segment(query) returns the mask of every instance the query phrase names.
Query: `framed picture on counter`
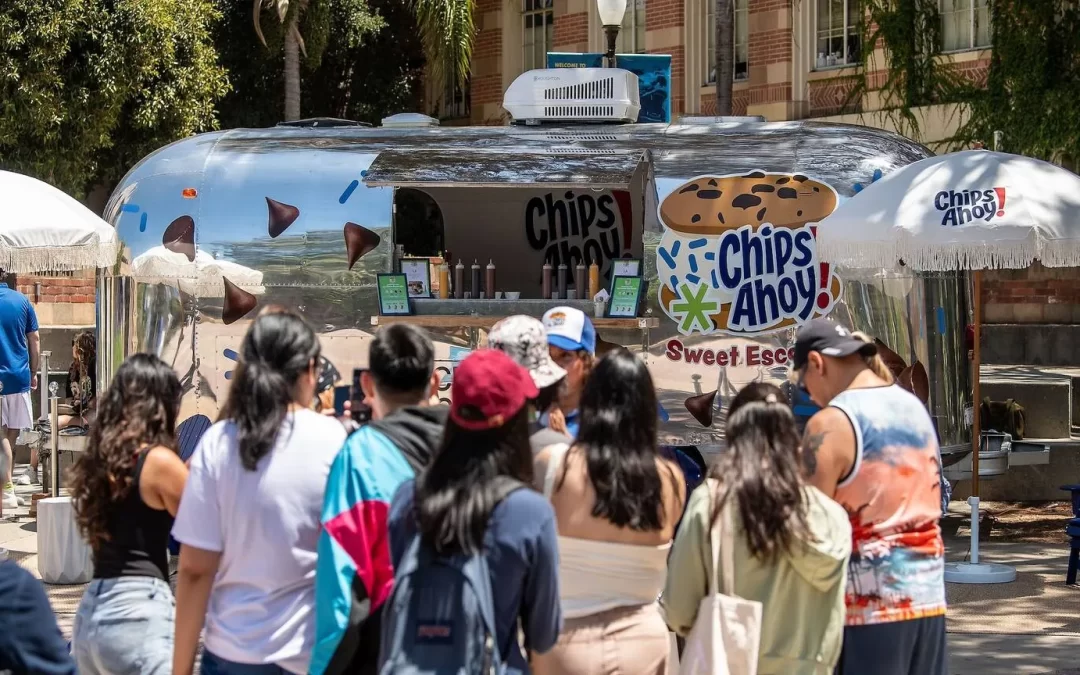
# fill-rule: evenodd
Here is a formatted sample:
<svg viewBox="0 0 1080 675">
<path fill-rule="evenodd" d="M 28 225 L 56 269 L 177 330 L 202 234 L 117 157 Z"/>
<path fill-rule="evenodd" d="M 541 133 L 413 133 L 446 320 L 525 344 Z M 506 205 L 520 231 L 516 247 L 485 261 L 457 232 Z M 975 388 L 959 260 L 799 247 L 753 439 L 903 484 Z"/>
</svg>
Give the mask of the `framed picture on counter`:
<svg viewBox="0 0 1080 675">
<path fill-rule="evenodd" d="M 613 276 L 606 318 L 637 318 L 644 287 L 644 280 L 639 276 Z"/>
<path fill-rule="evenodd" d="M 612 261 L 612 276 L 617 277 L 622 276 L 626 277 L 641 276 L 641 259 L 616 259 Z"/>
<path fill-rule="evenodd" d="M 412 315 L 409 299 L 408 284 L 406 274 L 396 274 L 382 273 L 377 275 L 377 286 L 380 314 L 390 316 Z"/>
<path fill-rule="evenodd" d="M 402 258 L 400 262 L 401 273 L 406 277 L 409 298 L 431 298 L 431 288 L 430 259 L 426 258 Z"/>
</svg>

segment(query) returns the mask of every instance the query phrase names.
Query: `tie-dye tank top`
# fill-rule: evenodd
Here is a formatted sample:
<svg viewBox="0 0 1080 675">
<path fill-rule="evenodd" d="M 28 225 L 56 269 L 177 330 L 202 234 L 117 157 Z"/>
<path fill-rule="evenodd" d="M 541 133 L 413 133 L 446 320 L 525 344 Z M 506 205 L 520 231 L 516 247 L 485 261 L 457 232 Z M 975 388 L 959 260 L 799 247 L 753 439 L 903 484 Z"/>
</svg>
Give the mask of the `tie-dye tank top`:
<svg viewBox="0 0 1080 675">
<path fill-rule="evenodd" d="M 853 549 L 849 564 L 846 595 L 847 625 L 879 624 L 944 614 L 946 609 L 944 581 L 944 549 L 938 521 L 941 516 L 939 447 L 935 429 L 926 408 L 915 396 L 896 386 L 844 391 L 829 404 L 843 411 L 853 423 L 857 446 L 856 461 L 850 474 L 839 484 L 835 498 L 848 512 L 853 532 Z"/>
</svg>

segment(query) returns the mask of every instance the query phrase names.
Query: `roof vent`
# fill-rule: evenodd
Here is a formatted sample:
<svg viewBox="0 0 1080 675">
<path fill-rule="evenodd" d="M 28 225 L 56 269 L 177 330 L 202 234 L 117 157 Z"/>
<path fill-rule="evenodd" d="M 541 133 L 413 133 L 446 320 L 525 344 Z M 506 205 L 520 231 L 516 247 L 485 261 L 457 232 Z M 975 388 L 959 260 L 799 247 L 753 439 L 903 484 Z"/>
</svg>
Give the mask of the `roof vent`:
<svg viewBox="0 0 1080 675">
<path fill-rule="evenodd" d="M 562 123 L 571 122 L 633 122 L 637 120 L 640 108 L 638 77 L 629 71 L 604 68 L 567 68 L 529 71 L 518 77 L 509 87 L 504 98 L 504 107 L 518 124 Z"/>
<path fill-rule="evenodd" d="M 371 127 L 368 123 L 338 118 L 321 117 L 281 122 L 277 123 L 276 127 L 323 128 L 350 127 Z"/>
<path fill-rule="evenodd" d="M 678 120 L 678 124 L 689 125 L 739 124 L 740 123 L 764 123 L 768 120 L 763 116 L 757 115 L 751 116 L 684 116 Z"/>
<path fill-rule="evenodd" d="M 381 126 L 385 128 L 426 128 L 439 126 L 440 123 L 438 119 L 419 113 L 399 113 L 382 119 Z"/>
</svg>

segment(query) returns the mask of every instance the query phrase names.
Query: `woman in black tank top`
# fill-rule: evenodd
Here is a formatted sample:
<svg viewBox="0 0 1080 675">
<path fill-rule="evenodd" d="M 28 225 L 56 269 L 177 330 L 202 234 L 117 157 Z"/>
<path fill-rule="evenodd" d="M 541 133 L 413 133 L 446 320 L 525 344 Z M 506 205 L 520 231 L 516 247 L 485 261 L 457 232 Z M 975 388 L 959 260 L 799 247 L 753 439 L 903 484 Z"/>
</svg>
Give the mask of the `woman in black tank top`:
<svg viewBox="0 0 1080 675">
<path fill-rule="evenodd" d="M 137 353 L 122 364 L 107 392 L 100 398 L 97 417 L 90 433 L 88 446 L 73 469 L 71 488 L 78 526 L 94 552 L 94 579 L 82 598 L 74 624 L 73 649 L 79 672 L 87 675 L 131 673 L 167 675 L 171 669 L 176 602 L 170 589 L 167 552 L 169 534 L 188 472 L 173 448 L 182 390 L 174 370 L 155 356 Z"/>
</svg>

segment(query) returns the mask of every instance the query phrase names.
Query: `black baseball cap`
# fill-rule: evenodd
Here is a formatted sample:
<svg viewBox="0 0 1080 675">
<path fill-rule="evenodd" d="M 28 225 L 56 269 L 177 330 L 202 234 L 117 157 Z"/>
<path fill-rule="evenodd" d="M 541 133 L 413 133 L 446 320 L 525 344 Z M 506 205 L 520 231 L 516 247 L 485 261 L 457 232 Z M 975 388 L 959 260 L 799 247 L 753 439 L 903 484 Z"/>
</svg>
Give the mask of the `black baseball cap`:
<svg viewBox="0 0 1080 675">
<path fill-rule="evenodd" d="M 818 352 L 825 356 L 839 358 L 847 357 L 856 353 L 865 356 L 872 356 L 878 352 L 875 343 L 865 342 L 852 336 L 851 331 L 832 321 L 819 317 L 803 325 L 797 333 L 794 350 L 793 369 L 800 370 L 807 364 L 809 352 Z"/>
</svg>

